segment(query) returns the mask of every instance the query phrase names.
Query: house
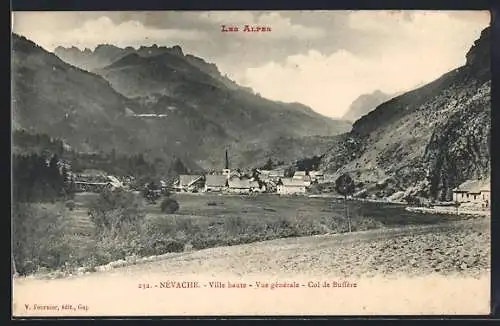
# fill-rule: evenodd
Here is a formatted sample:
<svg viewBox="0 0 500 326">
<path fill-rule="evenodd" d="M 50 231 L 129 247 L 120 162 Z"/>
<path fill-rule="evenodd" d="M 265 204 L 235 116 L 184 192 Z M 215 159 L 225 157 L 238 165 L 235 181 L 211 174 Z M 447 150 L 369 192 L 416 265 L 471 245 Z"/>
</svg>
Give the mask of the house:
<svg viewBox="0 0 500 326">
<path fill-rule="evenodd" d="M 314 182 L 320 183 L 323 182 L 325 177 L 323 171 L 309 171 L 309 176 L 311 177 L 311 181 Z"/>
<path fill-rule="evenodd" d="M 106 190 L 112 190 L 124 187 L 123 183 L 117 178 L 113 176 L 108 175 L 104 172 L 97 170 L 86 170 L 79 174 L 74 175 L 74 181 L 75 191 L 80 192 L 100 192 Z"/>
<path fill-rule="evenodd" d="M 122 188 L 124 188 L 124 184 L 116 177 L 111 175 L 107 175 L 107 178 L 111 185 L 113 189 Z"/>
<path fill-rule="evenodd" d="M 194 192 L 203 189 L 204 185 L 204 177 L 201 175 L 189 175 L 181 174 L 178 179 L 175 183 L 174 185 L 174 189 L 179 192 Z"/>
<path fill-rule="evenodd" d="M 65 169 L 66 171 L 66 173 L 70 173 L 70 172 L 72 169 L 71 163 L 67 161 L 60 159 L 57 163 L 57 164 L 59 171 L 59 172 L 62 176 Z"/>
<path fill-rule="evenodd" d="M 257 181 L 249 179 L 243 179 L 233 178 L 229 180 L 228 181 L 228 190 L 233 193 L 248 193 L 259 192 L 263 191 Z"/>
<path fill-rule="evenodd" d="M 295 171 L 294 176 L 293 174 L 293 179 L 303 180 L 306 175 L 307 175 L 306 171 Z"/>
<path fill-rule="evenodd" d="M 101 192 L 105 190 L 111 190 L 113 187 L 111 183 L 109 182 L 95 182 L 79 181 L 75 181 L 74 183 L 75 191 L 78 192 Z"/>
<path fill-rule="evenodd" d="M 204 191 L 209 192 L 219 192 L 227 188 L 227 184 L 228 180 L 227 181 L 227 176 L 223 175 L 207 175 L 206 177 Z"/>
<path fill-rule="evenodd" d="M 285 176 L 285 170 L 283 169 L 277 169 L 275 170 L 271 170 L 269 173 L 269 179 L 277 181 L 279 181 L 280 178 L 284 178 Z"/>
<path fill-rule="evenodd" d="M 166 181 L 162 180 L 160 180 L 160 185 L 161 189 L 163 192 L 167 191 L 168 187 L 168 185 Z"/>
<path fill-rule="evenodd" d="M 490 207 L 491 198 L 490 193 L 490 178 L 480 180 L 469 180 L 463 183 L 454 189 L 453 190 L 453 201 L 458 202 L 461 204 L 467 204 L 480 205 L 485 208 Z"/>
<path fill-rule="evenodd" d="M 305 194 L 306 192 L 306 185 L 307 183 L 303 180 L 291 178 L 282 178 L 277 184 L 277 190 L 278 194 L 282 195 L 297 194 Z"/>
<path fill-rule="evenodd" d="M 312 178 L 305 172 L 307 171 L 296 171 L 291 179 L 303 181 L 306 187 L 311 185 L 312 181 Z"/>
<path fill-rule="evenodd" d="M 268 181 L 272 179 L 270 179 L 270 175 L 271 171 L 270 170 L 266 170 L 256 169 L 256 171 L 258 175 L 259 180 L 263 181 L 264 182 L 268 182 Z"/>
</svg>

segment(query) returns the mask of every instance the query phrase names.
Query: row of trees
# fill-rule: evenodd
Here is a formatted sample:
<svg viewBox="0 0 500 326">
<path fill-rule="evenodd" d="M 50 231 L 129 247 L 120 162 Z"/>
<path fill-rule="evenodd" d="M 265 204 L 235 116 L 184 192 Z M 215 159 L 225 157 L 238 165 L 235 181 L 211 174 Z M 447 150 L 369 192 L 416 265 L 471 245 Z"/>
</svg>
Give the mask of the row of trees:
<svg viewBox="0 0 500 326">
<path fill-rule="evenodd" d="M 14 152 L 21 154 L 35 153 L 42 154 L 48 154 L 46 153 L 55 154 L 60 156 L 63 154 L 64 150 L 63 142 L 61 140 L 55 139 L 45 134 L 32 134 L 24 130 L 14 130 L 12 133 L 12 142 L 14 146 Z"/>
<path fill-rule="evenodd" d="M 68 153 L 69 159 L 72 163 L 72 168 L 74 172 L 80 172 L 86 169 L 96 169 L 104 171 L 117 176 L 134 176 L 139 188 L 155 179 L 162 178 L 170 179 L 177 175 L 182 174 L 189 173 L 189 170 L 181 159 L 177 158 L 170 163 L 161 158 L 149 159 L 142 154 L 136 154 L 132 155 L 124 154 L 118 154 L 114 151 L 107 153 L 86 154 L 78 153 Z"/>
<path fill-rule="evenodd" d="M 64 166 L 60 169 L 58 164 L 59 160 L 58 156 L 54 154 L 50 159 L 40 154 L 32 154 L 28 155 L 14 155 L 12 161 L 13 193 L 13 201 L 18 202 L 51 201 L 56 199 L 71 196 L 73 192 L 72 184 L 69 180 L 69 175 L 67 170 Z"/>
</svg>

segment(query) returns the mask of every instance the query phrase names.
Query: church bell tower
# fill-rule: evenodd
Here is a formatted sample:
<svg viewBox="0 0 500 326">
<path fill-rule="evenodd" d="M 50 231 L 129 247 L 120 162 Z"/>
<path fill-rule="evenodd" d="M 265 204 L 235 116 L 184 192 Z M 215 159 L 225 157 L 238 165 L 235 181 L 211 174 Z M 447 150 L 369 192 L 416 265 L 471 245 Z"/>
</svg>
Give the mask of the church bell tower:
<svg viewBox="0 0 500 326">
<path fill-rule="evenodd" d="M 229 162 L 228 156 L 228 152 L 226 148 L 225 155 L 225 167 L 222 172 L 222 174 L 226 176 L 229 180 L 230 175 Z"/>
</svg>

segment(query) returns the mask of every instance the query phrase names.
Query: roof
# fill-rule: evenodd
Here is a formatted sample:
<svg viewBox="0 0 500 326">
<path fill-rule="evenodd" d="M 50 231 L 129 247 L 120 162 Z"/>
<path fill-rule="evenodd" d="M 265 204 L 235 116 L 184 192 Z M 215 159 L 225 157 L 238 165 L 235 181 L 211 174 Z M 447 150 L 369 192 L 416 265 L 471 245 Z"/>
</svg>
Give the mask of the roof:
<svg viewBox="0 0 500 326">
<path fill-rule="evenodd" d="M 278 170 L 271 170 L 269 174 L 272 176 L 284 176 L 285 172 L 284 170 L 280 169 Z"/>
<path fill-rule="evenodd" d="M 252 181 L 249 179 L 232 179 L 228 181 L 228 183 L 230 188 L 247 189 L 256 187 L 259 188 L 259 183 L 256 181 Z"/>
<path fill-rule="evenodd" d="M 199 180 L 202 176 L 200 175 L 180 175 L 179 178 L 179 184 L 182 185 L 189 186 L 193 183 Z"/>
<path fill-rule="evenodd" d="M 305 184 L 303 180 L 299 179 L 288 178 L 285 178 L 281 179 L 281 184 L 287 187 L 296 187 L 305 186 Z"/>
<path fill-rule="evenodd" d="M 468 180 L 463 183 L 453 190 L 455 192 L 479 193 L 483 191 L 490 191 L 490 178 L 486 178 L 488 179 L 478 180 Z"/>
<path fill-rule="evenodd" d="M 80 175 L 91 176 L 105 176 L 106 174 L 106 172 L 100 170 L 94 169 L 85 169 L 83 172 L 79 173 Z"/>
<path fill-rule="evenodd" d="M 226 185 L 227 177 L 222 175 L 207 175 L 205 184 L 208 186 L 217 186 L 222 187 Z"/>
<path fill-rule="evenodd" d="M 113 176 L 109 175 L 107 176 L 109 181 L 110 181 L 112 185 L 116 187 L 120 187 L 122 186 L 122 182 L 117 178 Z"/>
<path fill-rule="evenodd" d="M 93 182 L 79 181 L 75 181 L 75 184 L 79 184 L 96 185 L 107 185 L 112 183 L 110 182 Z"/>
<path fill-rule="evenodd" d="M 306 172 L 304 171 L 297 171 L 294 173 L 294 177 L 304 177 L 306 174 Z"/>
</svg>

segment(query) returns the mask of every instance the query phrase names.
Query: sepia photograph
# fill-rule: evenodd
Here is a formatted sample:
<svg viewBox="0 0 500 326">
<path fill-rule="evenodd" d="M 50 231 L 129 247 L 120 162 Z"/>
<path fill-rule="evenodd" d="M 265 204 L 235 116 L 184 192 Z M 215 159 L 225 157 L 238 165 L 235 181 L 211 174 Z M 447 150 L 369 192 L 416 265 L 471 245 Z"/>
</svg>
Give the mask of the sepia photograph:
<svg viewBox="0 0 500 326">
<path fill-rule="evenodd" d="M 11 29 L 11 144 L 12 317 L 179 316 L 375 315 L 481 315 L 490 314 L 491 232 L 490 160 L 491 152 L 491 16 L 486 11 L 358 10 L 298 11 L 13 11 Z"/>
</svg>

